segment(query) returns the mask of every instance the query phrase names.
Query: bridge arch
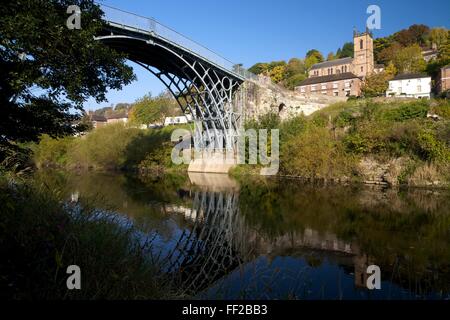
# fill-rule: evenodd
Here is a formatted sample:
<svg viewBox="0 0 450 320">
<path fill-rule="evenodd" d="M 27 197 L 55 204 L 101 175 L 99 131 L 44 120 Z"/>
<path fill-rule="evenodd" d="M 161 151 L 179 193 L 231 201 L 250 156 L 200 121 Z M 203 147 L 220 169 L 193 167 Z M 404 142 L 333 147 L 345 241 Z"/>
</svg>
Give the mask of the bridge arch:
<svg viewBox="0 0 450 320">
<path fill-rule="evenodd" d="M 118 51 L 127 55 L 128 59 L 143 67 L 157 77 L 173 95 L 184 114 L 191 114 L 194 119 L 202 124 L 201 128 L 197 125 L 194 140 L 195 148 L 201 150 L 207 148 L 217 149 L 221 148 L 236 149 L 237 134 L 240 124 L 240 115 L 233 105 L 233 97 L 243 80 L 221 68 L 200 58 L 194 53 L 181 49 L 176 45 L 158 38 L 153 32 L 147 33 L 125 30 L 115 27 L 110 27 L 105 34 L 99 35 L 96 39 Z"/>
</svg>

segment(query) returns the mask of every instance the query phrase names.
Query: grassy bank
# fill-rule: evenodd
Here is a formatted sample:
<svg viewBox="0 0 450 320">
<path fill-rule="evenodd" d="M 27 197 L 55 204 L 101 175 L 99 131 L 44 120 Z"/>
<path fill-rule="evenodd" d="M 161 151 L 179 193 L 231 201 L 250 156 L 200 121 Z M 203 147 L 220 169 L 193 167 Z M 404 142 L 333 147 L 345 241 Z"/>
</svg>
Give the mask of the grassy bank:
<svg viewBox="0 0 450 320">
<path fill-rule="evenodd" d="M 172 298 L 176 296 L 175 290 L 169 285 L 160 269 L 159 265 L 150 259 L 151 242 L 143 243 L 136 238 L 136 227 L 120 223 L 119 218 L 111 214 L 103 213 L 84 207 L 69 206 L 61 202 L 59 194 L 45 186 L 26 180 L 8 179 L 2 174 L 0 180 L 0 246 L 2 261 L 0 272 L 0 280 L 1 296 L 6 299 L 151 299 Z M 81 290 L 68 290 L 66 284 L 67 277 L 66 270 L 69 265 L 78 265 L 81 270 Z"/>
<path fill-rule="evenodd" d="M 450 180 L 450 102 L 446 100 L 379 100 L 354 100 L 329 106 L 307 117 L 300 116 L 281 122 L 276 114 L 268 114 L 255 121 L 247 123 L 247 127 L 258 128 L 278 128 L 280 132 L 280 175 L 301 177 L 307 179 L 318 179 L 338 181 L 354 181 L 378 184 L 424 186 L 449 186 Z M 238 176 L 254 172 L 254 169 L 247 170 L 248 166 L 243 166 L 234 170 L 233 175 Z M 434 119 L 426 115 L 435 115 Z"/>
<path fill-rule="evenodd" d="M 161 172 L 165 170 L 185 170 L 184 166 L 173 166 L 171 159 L 171 150 L 175 144 L 170 141 L 172 131 L 176 128 L 186 128 L 182 126 L 171 126 L 160 129 L 153 129 L 143 130 L 127 126 L 123 124 L 113 124 L 98 128 L 81 137 L 69 137 L 57 139 L 44 135 L 38 144 L 32 146 L 34 163 L 38 168 L 49 167 L 55 167 L 71 169 L 75 168 L 105 170 L 139 170 L 143 172 Z"/>
</svg>

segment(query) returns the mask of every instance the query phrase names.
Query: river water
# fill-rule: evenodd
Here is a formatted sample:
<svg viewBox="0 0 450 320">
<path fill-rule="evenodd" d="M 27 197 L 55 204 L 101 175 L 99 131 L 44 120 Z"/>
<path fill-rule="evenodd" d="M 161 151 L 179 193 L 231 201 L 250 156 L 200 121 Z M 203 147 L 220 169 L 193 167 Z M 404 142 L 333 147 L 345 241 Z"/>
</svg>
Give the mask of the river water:
<svg viewBox="0 0 450 320">
<path fill-rule="evenodd" d="M 450 192 L 446 190 L 393 190 L 358 185 L 352 186 L 330 186 L 306 184 L 293 180 L 264 180 L 239 182 L 222 175 L 191 174 L 183 176 L 167 176 L 163 179 L 111 173 L 85 172 L 80 174 L 49 171 L 41 171 L 35 176 L 51 188 L 60 190 L 67 200 L 84 202 L 103 210 L 113 211 L 136 224 L 143 236 L 153 241 L 153 253 L 164 266 L 164 270 L 178 280 L 184 294 L 205 299 L 450 299 Z M 369 274 L 366 269 L 371 265 L 379 266 L 381 273 L 381 289 L 369 290 L 366 285 Z"/>
</svg>

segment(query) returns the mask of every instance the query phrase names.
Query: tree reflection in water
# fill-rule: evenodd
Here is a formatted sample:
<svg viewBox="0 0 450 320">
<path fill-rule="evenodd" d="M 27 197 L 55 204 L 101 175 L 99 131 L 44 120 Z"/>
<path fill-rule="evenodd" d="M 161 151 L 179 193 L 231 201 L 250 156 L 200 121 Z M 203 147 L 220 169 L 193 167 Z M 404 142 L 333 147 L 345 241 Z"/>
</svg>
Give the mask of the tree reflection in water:
<svg viewBox="0 0 450 320">
<path fill-rule="evenodd" d="M 104 209 L 112 209 L 127 215 L 151 238 L 156 234 L 160 260 L 185 294 L 206 298 L 304 298 L 309 299 L 410 298 L 448 298 L 450 293 L 450 193 L 443 190 L 384 190 L 366 187 L 322 186 L 306 185 L 293 181 L 236 182 L 223 177 L 212 176 L 167 177 L 163 180 L 153 180 L 121 175 L 85 173 L 81 175 L 59 175 L 55 173 L 41 173 L 47 183 L 65 187 L 69 195 L 77 193 L 81 199 L 98 199 L 90 202 Z M 367 265 L 379 265 L 382 272 L 382 290 L 370 291 L 365 289 Z"/>
</svg>

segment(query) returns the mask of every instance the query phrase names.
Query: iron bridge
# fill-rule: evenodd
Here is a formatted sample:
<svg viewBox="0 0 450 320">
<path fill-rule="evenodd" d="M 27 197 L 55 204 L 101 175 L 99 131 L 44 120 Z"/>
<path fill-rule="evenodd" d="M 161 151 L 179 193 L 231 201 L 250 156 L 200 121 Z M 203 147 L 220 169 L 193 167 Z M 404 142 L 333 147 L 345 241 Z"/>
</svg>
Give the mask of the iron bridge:
<svg viewBox="0 0 450 320">
<path fill-rule="evenodd" d="M 202 125 L 197 127 L 194 136 L 194 147 L 201 150 L 206 148 L 213 149 L 225 148 L 229 150 L 235 150 L 242 111 L 240 106 L 234 105 L 234 96 L 238 89 L 245 80 L 253 79 L 257 80 L 257 76 L 194 41 L 163 25 L 152 18 L 148 18 L 104 5 L 99 5 L 104 13 L 104 18 L 106 26 L 96 39 L 120 52 L 125 53 L 130 60 L 145 68 L 157 77 L 173 95 L 181 108 L 183 114 L 191 114 L 194 120 Z"/>
</svg>

